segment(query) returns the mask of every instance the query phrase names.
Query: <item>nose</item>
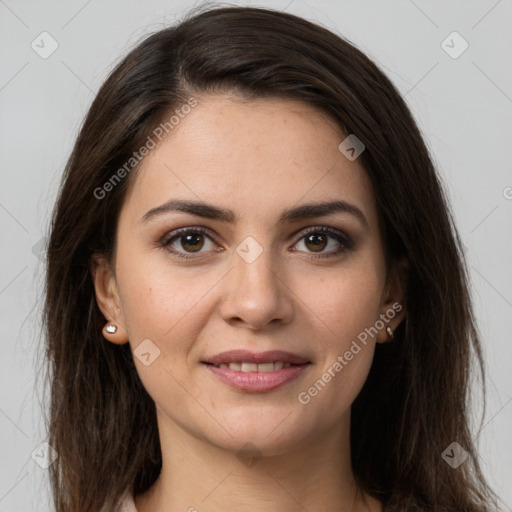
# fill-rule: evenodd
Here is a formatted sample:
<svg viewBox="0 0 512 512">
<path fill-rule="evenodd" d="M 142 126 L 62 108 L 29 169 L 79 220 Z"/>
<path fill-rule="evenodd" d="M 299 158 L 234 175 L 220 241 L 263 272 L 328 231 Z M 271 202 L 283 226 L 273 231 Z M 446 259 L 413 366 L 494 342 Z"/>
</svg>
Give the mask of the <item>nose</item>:
<svg viewBox="0 0 512 512">
<path fill-rule="evenodd" d="M 251 329 L 256 330 L 262 329 L 272 322 L 285 324 L 290 322 L 294 315 L 293 300 L 293 292 L 286 284 L 286 273 L 280 270 L 280 266 L 276 264 L 270 250 L 264 250 L 254 261 L 248 262 L 237 253 L 233 254 L 233 267 L 224 280 L 225 292 L 225 297 L 221 304 L 220 313 L 226 322 L 242 324 Z"/>
</svg>

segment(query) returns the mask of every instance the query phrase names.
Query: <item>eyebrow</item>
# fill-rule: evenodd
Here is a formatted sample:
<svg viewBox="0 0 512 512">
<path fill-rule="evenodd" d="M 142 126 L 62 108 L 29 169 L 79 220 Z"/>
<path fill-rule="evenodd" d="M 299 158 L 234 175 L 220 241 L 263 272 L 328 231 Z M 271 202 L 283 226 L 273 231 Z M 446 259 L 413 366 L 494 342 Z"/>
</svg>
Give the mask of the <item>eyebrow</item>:
<svg viewBox="0 0 512 512">
<path fill-rule="evenodd" d="M 202 202 L 186 200 L 170 200 L 165 203 L 151 209 L 143 215 L 140 222 L 146 222 L 160 215 L 171 212 L 179 212 L 188 213 L 200 217 L 221 221 L 227 223 L 235 223 L 236 217 L 233 211 Z M 368 227 L 368 222 L 362 211 L 357 206 L 342 200 L 337 200 L 333 201 L 305 204 L 299 206 L 284 210 L 281 214 L 278 222 L 282 223 L 286 222 L 291 223 L 306 219 L 320 217 L 336 213 L 347 213 L 355 217 L 366 227 Z"/>
</svg>

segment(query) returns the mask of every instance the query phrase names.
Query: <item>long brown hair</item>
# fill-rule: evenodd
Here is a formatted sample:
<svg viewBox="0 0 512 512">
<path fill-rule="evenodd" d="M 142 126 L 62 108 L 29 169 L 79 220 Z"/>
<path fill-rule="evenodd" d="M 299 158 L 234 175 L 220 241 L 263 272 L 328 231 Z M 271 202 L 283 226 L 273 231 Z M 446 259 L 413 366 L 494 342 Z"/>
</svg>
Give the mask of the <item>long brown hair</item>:
<svg viewBox="0 0 512 512">
<path fill-rule="evenodd" d="M 49 470 L 56 512 L 93 512 L 112 509 L 126 491 L 135 495 L 146 491 L 156 481 L 162 465 L 154 402 L 139 381 L 129 344 L 118 346 L 105 341 L 100 330 L 106 321 L 97 307 L 90 271 L 91 255 L 96 252 L 112 257 L 118 214 L 137 167 L 104 193 L 97 193 L 146 141 L 158 124 L 191 98 L 206 93 L 234 92 L 247 98 L 273 97 L 300 100 L 330 115 L 347 134 L 354 134 L 367 146 L 360 158 L 372 182 L 387 243 L 388 262 L 406 261 L 406 319 L 397 330 L 393 344 L 378 345 L 368 379 L 352 407 L 351 441 L 353 470 L 359 486 L 383 502 L 387 511 L 487 511 L 496 498 L 483 479 L 469 426 L 469 382 L 474 367 L 484 376 L 481 349 L 468 289 L 468 277 L 460 242 L 450 209 L 422 136 L 400 94 L 377 66 L 351 43 L 320 26 L 290 14 L 262 8 L 226 7 L 192 11 L 182 22 L 148 36 L 117 65 L 99 91 L 85 119 L 68 162 L 52 220 L 47 256 L 45 318 L 47 372 L 51 391 L 47 424 L 50 445 L 59 453 Z M 455 441 L 469 454 L 467 461 L 454 470 L 441 455 Z"/>
</svg>

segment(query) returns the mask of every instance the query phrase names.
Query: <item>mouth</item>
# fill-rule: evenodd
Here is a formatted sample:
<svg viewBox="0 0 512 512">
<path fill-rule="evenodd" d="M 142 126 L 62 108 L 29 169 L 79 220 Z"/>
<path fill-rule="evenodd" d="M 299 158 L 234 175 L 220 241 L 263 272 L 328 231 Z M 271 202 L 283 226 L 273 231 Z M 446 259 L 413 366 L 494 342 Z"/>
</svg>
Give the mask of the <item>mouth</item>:
<svg viewBox="0 0 512 512">
<path fill-rule="evenodd" d="M 274 390 L 296 379 L 303 374 L 306 369 L 313 364 L 303 356 L 282 351 L 271 351 L 260 353 L 251 353 L 247 351 L 236 350 L 222 353 L 201 362 L 220 381 L 239 391 L 258 393 Z"/>
<path fill-rule="evenodd" d="M 281 370 L 284 368 L 288 368 L 292 366 L 302 366 L 310 363 L 298 364 L 294 364 L 287 362 L 279 361 L 263 363 L 253 363 L 245 361 L 215 364 L 211 363 L 204 363 L 219 368 L 227 368 L 233 371 L 238 371 L 246 373 L 251 372 L 269 373 Z"/>
<path fill-rule="evenodd" d="M 247 368 L 252 368 L 244 370 L 238 367 L 238 371 L 273 371 L 270 365 L 277 366 L 278 370 L 286 366 L 293 365 L 298 365 L 305 364 L 310 362 L 308 357 L 293 353 L 280 350 L 274 350 L 256 353 L 245 350 L 230 350 L 218 354 L 201 361 L 204 363 L 216 366 L 234 364 L 243 365 Z M 255 369 L 252 365 L 261 366 L 261 370 Z M 279 367 L 282 362 L 283 366 Z"/>
</svg>

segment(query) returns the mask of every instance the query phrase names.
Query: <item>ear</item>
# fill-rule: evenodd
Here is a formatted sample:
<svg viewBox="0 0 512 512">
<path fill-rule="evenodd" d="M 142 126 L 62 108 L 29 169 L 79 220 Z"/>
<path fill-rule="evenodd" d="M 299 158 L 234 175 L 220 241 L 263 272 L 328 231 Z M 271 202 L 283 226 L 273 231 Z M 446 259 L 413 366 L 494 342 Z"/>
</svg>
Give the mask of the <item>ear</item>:
<svg viewBox="0 0 512 512">
<path fill-rule="evenodd" d="M 107 321 L 103 329 L 103 336 L 109 341 L 116 344 L 123 344 L 128 341 L 118 288 L 114 272 L 107 258 L 101 254 L 93 254 L 90 261 L 90 268 L 95 291 L 96 301 L 100 310 Z M 115 326 L 114 332 L 110 332 L 106 330 L 107 325 Z"/>
<path fill-rule="evenodd" d="M 378 331 L 377 342 L 382 343 L 393 341 L 393 336 L 389 331 L 388 326 L 393 333 L 406 316 L 406 311 L 405 307 L 407 295 L 406 285 L 409 266 L 407 259 L 405 257 L 393 263 L 384 290 L 381 303 L 381 313 L 380 318 L 383 324 L 383 328 Z"/>
</svg>

